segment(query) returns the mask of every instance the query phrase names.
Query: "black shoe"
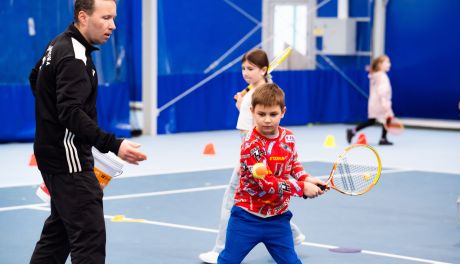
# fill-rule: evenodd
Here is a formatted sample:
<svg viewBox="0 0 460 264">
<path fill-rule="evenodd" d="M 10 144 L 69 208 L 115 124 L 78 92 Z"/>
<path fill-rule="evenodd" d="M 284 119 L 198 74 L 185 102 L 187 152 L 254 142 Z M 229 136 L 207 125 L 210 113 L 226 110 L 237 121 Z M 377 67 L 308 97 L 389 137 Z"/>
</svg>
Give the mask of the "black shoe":
<svg viewBox="0 0 460 264">
<path fill-rule="evenodd" d="M 380 139 L 379 144 L 380 145 L 392 145 L 394 144 L 386 139 Z"/>
<path fill-rule="evenodd" d="M 351 130 L 353 129 L 347 129 L 346 134 L 347 142 L 350 144 L 352 140 L 352 137 L 353 139 L 355 133 Z"/>
<path fill-rule="evenodd" d="M 131 136 L 133 137 L 137 137 L 142 135 L 142 130 L 140 129 L 135 129 L 131 130 Z"/>
</svg>

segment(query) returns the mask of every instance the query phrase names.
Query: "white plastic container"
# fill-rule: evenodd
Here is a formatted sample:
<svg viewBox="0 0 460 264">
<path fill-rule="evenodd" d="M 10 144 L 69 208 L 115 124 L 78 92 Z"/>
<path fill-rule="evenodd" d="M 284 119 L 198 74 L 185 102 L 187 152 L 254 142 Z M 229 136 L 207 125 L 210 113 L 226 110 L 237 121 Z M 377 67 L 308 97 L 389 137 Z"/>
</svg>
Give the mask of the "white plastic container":
<svg viewBox="0 0 460 264">
<path fill-rule="evenodd" d="M 124 164 L 122 160 L 112 153 L 102 153 L 93 147 L 92 152 L 94 159 L 94 172 L 102 188 L 106 187 L 112 178 L 116 177 L 122 174 L 122 169 Z M 39 198 L 45 202 L 50 203 L 50 195 L 48 190 L 45 184 L 41 183 L 37 189 L 36 194 Z"/>
<path fill-rule="evenodd" d="M 99 182 L 103 188 L 108 185 L 111 179 L 118 176 L 122 174 L 123 161 L 112 153 L 107 153 L 103 154 L 93 147 L 92 151 L 94 159 L 94 171 Z"/>
</svg>

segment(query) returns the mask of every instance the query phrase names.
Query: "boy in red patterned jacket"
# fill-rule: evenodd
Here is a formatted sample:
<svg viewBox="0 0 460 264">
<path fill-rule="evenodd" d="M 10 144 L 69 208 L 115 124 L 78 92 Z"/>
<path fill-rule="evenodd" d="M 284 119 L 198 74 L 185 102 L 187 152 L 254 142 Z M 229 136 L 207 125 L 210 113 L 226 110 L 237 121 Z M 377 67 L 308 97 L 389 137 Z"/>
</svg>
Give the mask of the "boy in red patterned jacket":
<svg viewBox="0 0 460 264">
<path fill-rule="evenodd" d="M 247 136 L 241 147 L 241 173 L 240 184 L 235 197 L 235 204 L 232 210 L 227 229 L 225 248 L 219 255 L 218 263 L 241 263 L 247 254 L 260 242 L 264 243 L 269 252 L 277 263 L 301 263 L 294 249 L 290 224 L 292 213 L 287 209 L 291 196 L 314 198 L 325 192 L 319 187 L 327 183 L 306 173 L 297 158 L 294 135 L 289 129 L 278 126 L 285 113 L 284 92 L 275 84 L 271 83 L 262 85 L 253 93 L 251 109 L 256 127 Z M 264 177 L 253 177 L 253 166 L 258 163 L 265 165 L 268 172 Z"/>
</svg>

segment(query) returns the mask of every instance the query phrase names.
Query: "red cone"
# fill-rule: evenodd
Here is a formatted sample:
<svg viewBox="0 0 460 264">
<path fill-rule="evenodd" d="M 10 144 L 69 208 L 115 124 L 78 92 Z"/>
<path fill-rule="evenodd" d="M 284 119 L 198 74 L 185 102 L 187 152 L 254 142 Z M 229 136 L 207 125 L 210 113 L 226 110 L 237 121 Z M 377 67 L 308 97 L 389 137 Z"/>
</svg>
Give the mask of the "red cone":
<svg viewBox="0 0 460 264">
<path fill-rule="evenodd" d="M 367 141 L 366 137 L 364 133 L 360 133 L 358 136 L 358 138 L 356 144 L 363 144 L 367 145 L 368 144 Z"/>
</svg>

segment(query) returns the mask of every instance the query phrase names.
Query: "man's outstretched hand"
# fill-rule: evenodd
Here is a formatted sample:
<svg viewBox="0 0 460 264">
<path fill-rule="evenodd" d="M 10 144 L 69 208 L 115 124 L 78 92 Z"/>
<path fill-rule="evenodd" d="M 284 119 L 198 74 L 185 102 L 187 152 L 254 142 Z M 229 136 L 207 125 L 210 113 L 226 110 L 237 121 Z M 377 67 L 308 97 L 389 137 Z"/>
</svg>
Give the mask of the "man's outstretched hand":
<svg viewBox="0 0 460 264">
<path fill-rule="evenodd" d="M 138 165 L 140 161 L 143 161 L 147 159 L 147 158 L 146 154 L 138 150 L 138 149 L 141 145 L 130 141 L 125 139 L 126 140 L 123 140 L 121 144 L 118 152 L 118 156 L 125 161 L 131 164 L 133 164 Z"/>
</svg>

